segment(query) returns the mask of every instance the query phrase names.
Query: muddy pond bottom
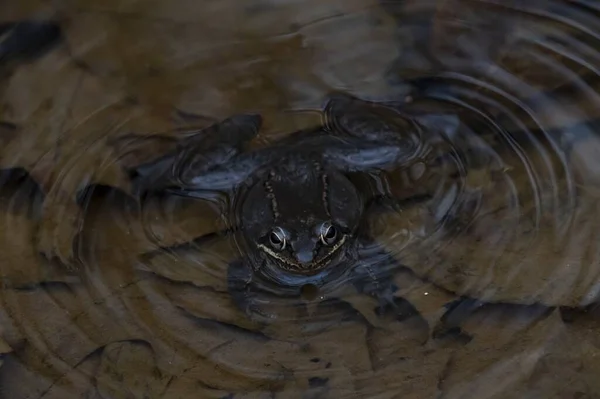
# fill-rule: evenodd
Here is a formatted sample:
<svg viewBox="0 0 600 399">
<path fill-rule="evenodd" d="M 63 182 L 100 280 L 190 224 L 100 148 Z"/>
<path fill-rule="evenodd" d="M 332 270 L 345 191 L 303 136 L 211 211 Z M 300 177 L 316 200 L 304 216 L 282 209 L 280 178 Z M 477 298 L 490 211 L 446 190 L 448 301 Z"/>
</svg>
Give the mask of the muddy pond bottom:
<svg viewBox="0 0 600 399">
<path fill-rule="evenodd" d="M 600 217 L 600 93 L 600 9 L 590 1 L 380 1 L 222 2 L 198 5 L 179 1 L 114 1 L 107 4 L 82 0 L 59 6 L 31 0 L 0 6 L 0 226 L 0 398 L 530 398 L 593 398 L 600 395 L 600 255 L 598 248 Z M 296 243 L 287 229 L 261 231 L 267 214 L 285 216 L 309 202 L 325 214 L 315 227 L 314 252 L 304 251 L 291 264 L 323 264 L 345 259 L 357 273 L 296 274 L 239 266 L 248 254 L 230 220 L 234 201 L 252 193 L 222 189 L 238 177 L 254 182 L 256 159 L 249 155 L 220 175 L 205 165 L 223 165 L 240 154 L 260 154 L 285 142 L 295 143 L 288 152 L 265 152 L 303 187 L 281 192 L 277 175 L 260 181 L 266 197 L 243 221 L 256 223 L 256 242 L 280 257 Z M 319 161 L 344 164 L 343 181 L 324 167 L 304 166 L 319 178 L 303 180 L 290 158 L 318 147 Z M 174 170 L 197 189 L 176 187 L 165 170 Z M 335 220 L 335 211 L 359 226 L 355 232 Z M 355 234 L 362 239 L 353 248 L 335 252 Z M 311 136 L 325 128 L 339 135 L 322 140 Z M 370 261 L 356 262 L 355 249 Z M 169 188 L 140 194 L 145 187 Z"/>
</svg>

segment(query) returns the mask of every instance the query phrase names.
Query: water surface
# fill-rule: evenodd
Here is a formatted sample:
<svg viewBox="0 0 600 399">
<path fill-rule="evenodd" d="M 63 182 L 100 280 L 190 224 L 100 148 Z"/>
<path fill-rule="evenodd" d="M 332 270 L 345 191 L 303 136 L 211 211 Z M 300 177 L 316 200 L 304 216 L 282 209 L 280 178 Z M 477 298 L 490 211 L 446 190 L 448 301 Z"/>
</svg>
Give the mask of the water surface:
<svg viewBox="0 0 600 399">
<path fill-rule="evenodd" d="M 43 2 L 0 3 L 3 23 L 42 18 L 56 20 L 63 34 L 50 49 L 28 58 L 1 57 L 0 158 L 1 287 L 0 294 L 0 398 L 505 398 L 593 398 L 599 396 L 600 342 L 598 233 L 600 182 L 599 97 L 600 9 L 593 1 L 287 1 L 87 1 Z M 388 101 L 460 117 L 461 129 L 449 136 L 436 138 L 432 160 L 411 169 L 390 173 L 391 189 L 400 198 L 429 193 L 432 199 L 376 216 L 370 221 L 379 240 L 407 268 L 393 277 L 398 287 L 398 308 L 378 313 L 373 299 L 358 295 L 339 300 L 321 300 L 319 294 L 289 302 L 276 298 L 264 304 L 274 316 L 269 323 L 253 319 L 236 307 L 227 289 L 227 264 L 238 257 L 231 239 L 217 234 L 225 225 L 217 202 L 178 198 L 153 198 L 142 204 L 134 197 L 124 167 L 171 148 L 169 139 L 159 143 L 139 138 L 183 128 L 201 128 L 237 113 L 258 112 L 266 120 L 255 145 L 268 145 L 273 139 L 321 123 L 323 98 L 334 89 L 371 100 Z M 455 311 L 464 320 L 460 327 L 433 341 L 427 321 L 460 296 L 474 299 L 474 306 Z"/>
</svg>

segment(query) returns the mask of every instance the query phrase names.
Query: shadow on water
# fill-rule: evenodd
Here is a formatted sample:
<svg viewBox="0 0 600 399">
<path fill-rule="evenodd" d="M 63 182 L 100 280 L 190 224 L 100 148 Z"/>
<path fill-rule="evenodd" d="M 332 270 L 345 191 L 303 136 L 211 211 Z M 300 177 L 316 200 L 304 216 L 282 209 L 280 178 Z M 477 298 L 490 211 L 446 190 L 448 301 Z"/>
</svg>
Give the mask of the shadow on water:
<svg viewBox="0 0 600 399">
<path fill-rule="evenodd" d="M 17 4 L 0 4 L 0 226 L 0 398 L 519 398 L 528 397 L 593 398 L 599 396 L 600 274 L 599 232 L 600 157 L 600 9 L 592 1 L 368 1 L 237 2 L 137 1 L 96 2 L 75 0 L 59 6 L 30 0 Z"/>
</svg>

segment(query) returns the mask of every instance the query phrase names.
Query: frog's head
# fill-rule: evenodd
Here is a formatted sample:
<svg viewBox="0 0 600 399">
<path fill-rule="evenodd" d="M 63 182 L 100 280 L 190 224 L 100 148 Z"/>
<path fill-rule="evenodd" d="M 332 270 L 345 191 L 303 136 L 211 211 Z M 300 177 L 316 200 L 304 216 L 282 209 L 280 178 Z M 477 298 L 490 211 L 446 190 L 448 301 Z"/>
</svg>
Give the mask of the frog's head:
<svg viewBox="0 0 600 399">
<path fill-rule="evenodd" d="M 333 171 L 325 171 L 318 164 L 300 165 L 283 165 L 268 171 L 265 176 L 249 188 L 241 204 L 241 231 L 248 249 L 253 257 L 257 271 L 277 282 L 294 285 L 312 283 L 323 280 L 335 270 L 342 269 L 348 260 L 353 258 L 356 248 L 354 236 L 362 212 L 363 202 L 356 188 L 343 174 Z"/>
</svg>

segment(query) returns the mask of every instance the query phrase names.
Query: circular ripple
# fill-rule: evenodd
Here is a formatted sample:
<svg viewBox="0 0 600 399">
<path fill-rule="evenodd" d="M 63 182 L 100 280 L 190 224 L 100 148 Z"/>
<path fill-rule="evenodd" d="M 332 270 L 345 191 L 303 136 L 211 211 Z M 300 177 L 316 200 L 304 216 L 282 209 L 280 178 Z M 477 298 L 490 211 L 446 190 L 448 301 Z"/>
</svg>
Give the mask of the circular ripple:
<svg viewBox="0 0 600 399">
<path fill-rule="evenodd" d="M 592 155 L 600 146 L 596 115 L 600 98 L 597 93 L 600 39 L 594 30 L 600 21 L 597 12 L 583 2 L 544 2 L 543 8 L 488 1 L 450 1 L 436 11 L 427 45 L 430 64 L 425 76 L 406 82 L 414 88 L 410 99 L 414 107 L 429 107 L 458 115 L 462 123 L 461 129 L 452 137 L 445 137 L 436 162 L 428 165 L 427 184 L 432 188 L 433 198 L 427 206 L 428 230 L 415 234 L 413 242 L 397 254 L 419 276 L 455 293 L 493 302 L 576 306 L 585 305 L 598 299 L 599 258 L 594 248 L 597 234 L 593 227 L 598 218 L 595 195 L 597 187 L 597 157 Z M 404 19 L 410 12 L 425 13 L 425 7 L 410 9 L 396 10 Z M 397 64 L 409 69 L 411 61 L 402 57 Z M 394 250 L 393 241 L 387 240 L 387 246 Z M 423 27 L 403 27 L 407 31 Z"/>
<path fill-rule="evenodd" d="M 433 159 L 389 176 L 394 193 L 409 198 L 413 190 L 431 195 L 430 201 L 405 207 L 402 213 L 374 219 L 378 240 L 416 274 L 450 291 L 488 301 L 578 306 L 598 299 L 598 156 L 600 148 L 596 119 L 600 38 L 596 32 L 600 19 L 591 2 L 532 2 L 450 1 L 384 2 L 399 22 L 398 38 L 413 40 L 392 70 L 399 77 L 414 76 L 408 107 L 459 116 L 460 130 L 444 136 L 429 135 Z M 167 397 L 186 392 L 194 396 L 225 397 L 231 392 L 280 391 L 304 386 L 315 389 L 328 384 L 334 393 L 361 390 L 372 396 L 390 388 L 371 373 L 379 365 L 376 376 L 395 381 L 394 388 L 407 393 L 417 377 L 423 380 L 419 388 L 446 386 L 425 378 L 444 374 L 444 361 L 435 361 L 436 369 L 413 367 L 427 362 L 416 337 L 368 329 L 350 308 L 314 297 L 291 299 L 275 295 L 256 298 L 266 317 L 253 319 L 236 306 L 227 286 L 228 265 L 236 258 L 235 244 L 216 233 L 220 214 L 209 204 L 179 200 L 145 204 L 141 209 L 122 199 L 102 200 L 87 209 L 85 257 L 80 281 L 51 275 L 52 265 L 32 255 L 17 263 L 17 255 L 3 263 L 2 333 L 7 345 L 17 353 L 4 365 L 0 383 L 16 397 L 86 395 L 82 380 L 92 380 L 106 397 L 127 389 L 127 378 L 121 378 L 118 364 L 136 359 L 144 361 L 143 375 L 149 390 Z M 29 213 L 15 206 L 26 201 L 18 196 L 7 199 L 3 240 L 11 245 L 33 240 L 34 230 Z M 18 263 L 35 264 L 35 276 L 22 279 Z M 36 385 L 14 386 L 34 373 Z M 353 307 L 374 308 L 373 302 L 352 303 Z"/>
</svg>

